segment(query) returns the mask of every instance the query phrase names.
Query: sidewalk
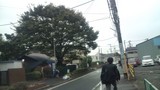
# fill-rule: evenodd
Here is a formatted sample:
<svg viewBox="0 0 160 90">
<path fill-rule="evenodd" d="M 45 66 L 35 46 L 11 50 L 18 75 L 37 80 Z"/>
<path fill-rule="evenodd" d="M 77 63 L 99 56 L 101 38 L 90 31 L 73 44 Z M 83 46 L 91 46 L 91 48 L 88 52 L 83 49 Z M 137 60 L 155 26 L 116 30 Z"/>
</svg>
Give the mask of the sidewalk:
<svg viewBox="0 0 160 90">
<path fill-rule="evenodd" d="M 134 81 L 133 80 L 131 81 L 126 80 L 128 79 L 124 79 L 123 75 L 121 75 L 121 79 L 117 84 L 117 86 L 118 90 L 138 90 L 134 84 Z M 95 89 L 92 90 L 106 90 L 105 85 L 102 85 L 101 82 L 100 82 Z M 113 90 L 113 87 L 111 87 L 112 89 Z"/>
<path fill-rule="evenodd" d="M 124 78 L 124 75 L 123 75 L 123 69 L 121 67 L 118 66 L 117 67 L 120 73 L 121 76 L 121 80 L 119 82 L 117 82 L 117 88 L 118 88 L 118 90 L 138 90 L 137 87 L 134 83 L 135 80 L 128 80 Z M 93 90 L 106 90 L 105 85 L 102 85 L 101 82 L 97 85 L 97 87 L 94 89 Z M 113 87 L 112 87 L 113 88 Z M 112 90 L 113 90 L 113 89 Z"/>
<path fill-rule="evenodd" d="M 119 71 L 121 75 L 121 80 L 118 82 L 117 87 L 118 85 L 118 90 L 138 90 L 135 84 L 134 83 L 135 80 L 128 80 L 124 78 L 123 72 L 122 68 L 117 66 Z"/>
<path fill-rule="evenodd" d="M 117 87 L 118 85 L 118 90 L 138 90 L 136 86 L 135 84 L 134 86 L 134 80 L 130 80 L 130 81 L 126 79 L 125 80 L 123 76 L 121 76 L 121 80 L 118 82 Z"/>
</svg>

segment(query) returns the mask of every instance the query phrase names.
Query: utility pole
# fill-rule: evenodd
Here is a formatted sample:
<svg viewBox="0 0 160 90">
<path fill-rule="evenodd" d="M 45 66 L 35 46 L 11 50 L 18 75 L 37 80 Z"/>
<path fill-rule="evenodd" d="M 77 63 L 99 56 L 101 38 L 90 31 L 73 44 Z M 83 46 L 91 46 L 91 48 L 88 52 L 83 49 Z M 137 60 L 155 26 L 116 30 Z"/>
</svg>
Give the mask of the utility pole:
<svg viewBox="0 0 160 90">
<path fill-rule="evenodd" d="M 53 52 L 54 56 L 54 60 L 58 60 L 56 58 L 56 44 L 54 36 L 53 38 L 54 34 L 55 33 L 51 32 L 52 42 Z"/>
<path fill-rule="evenodd" d="M 98 61 L 100 61 L 100 50 L 98 45 Z"/>
<path fill-rule="evenodd" d="M 126 76 L 126 72 L 125 67 L 126 63 L 124 59 L 124 50 L 122 40 L 120 27 L 120 23 L 119 19 L 118 12 L 115 0 L 107 0 L 108 5 L 111 18 L 112 21 L 115 26 L 117 34 L 118 41 L 119 43 L 119 47 L 121 56 L 120 59 L 122 64 L 123 70 L 124 75 Z"/>
<path fill-rule="evenodd" d="M 126 52 L 126 41 L 124 39 L 124 49 Z"/>
<path fill-rule="evenodd" d="M 112 48 L 111 44 L 107 44 L 110 46 L 110 53 L 112 53 Z"/>
<path fill-rule="evenodd" d="M 56 60 L 56 51 L 55 44 L 55 40 L 53 40 L 54 44 L 54 56 Z"/>
<path fill-rule="evenodd" d="M 132 47 L 131 41 L 129 39 L 128 44 L 129 42 L 129 47 Z"/>
</svg>

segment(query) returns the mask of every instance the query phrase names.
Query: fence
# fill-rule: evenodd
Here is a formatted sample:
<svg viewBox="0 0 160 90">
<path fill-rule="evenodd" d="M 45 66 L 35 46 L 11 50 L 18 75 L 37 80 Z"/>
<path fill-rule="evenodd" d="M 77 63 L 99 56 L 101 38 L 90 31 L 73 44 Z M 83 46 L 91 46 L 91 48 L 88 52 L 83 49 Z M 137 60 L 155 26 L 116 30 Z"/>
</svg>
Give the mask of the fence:
<svg viewBox="0 0 160 90">
<path fill-rule="evenodd" d="M 6 71 L 0 71 L 0 86 L 3 85 L 9 85 L 13 84 L 17 82 L 25 81 L 25 72 L 23 68 L 18 68 L 14 69 L 9 69 Z"/>
<path fill-rule="evenodd" d="M 0 71 L 0 85 L 7 85 L 9 81 L 8 76 L 8 71 Z"/>
<path fill-rule="evenodd" d="M 160 90 L 158 89 L 153 85 L 146 79 L 144 79 L 144 82 L 145 90 Z"/>
<path fill-rule="evenodd" d="M 128 64 L 128 67 L 130 74 L 132 77 L 133 79 L 135 77 L 135 73 L 134 66 L 132 64 Z"/>
</svg>

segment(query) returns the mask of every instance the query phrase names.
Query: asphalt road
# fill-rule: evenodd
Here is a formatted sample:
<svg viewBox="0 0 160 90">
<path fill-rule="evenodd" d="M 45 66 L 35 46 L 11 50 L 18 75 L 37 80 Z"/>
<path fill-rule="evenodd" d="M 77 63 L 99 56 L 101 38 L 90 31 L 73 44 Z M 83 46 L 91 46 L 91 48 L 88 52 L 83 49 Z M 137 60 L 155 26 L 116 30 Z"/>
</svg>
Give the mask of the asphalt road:
<svg viewBox="0 0 160 90">
<path fill-rule="evenodd" d="M 86 75 L 76 79 L 77 80 L 73 80 L 66 83 L 61 84 L 57 86 L 46 89 L 47 90 L 92 90 L 100 81 L 100 74 L 101 70 L 97 70 L 97 71 L 92 72 Z"/>
<path fill-rule="evenodd" d="M 137 85 L 139 89 L 140 90 L 144 90 L 144 79 L 146 79 L 156 87 L 159 89 L 160 89 L 160 82 L 159 84 L 160 80 L 160 65 L 156 64 L 154 65 L 156 66 L 149 66 L 145 67 L 139 66 L 135 68 L 136 78 L 136 82 L 135 82 Z"/>
</svg>

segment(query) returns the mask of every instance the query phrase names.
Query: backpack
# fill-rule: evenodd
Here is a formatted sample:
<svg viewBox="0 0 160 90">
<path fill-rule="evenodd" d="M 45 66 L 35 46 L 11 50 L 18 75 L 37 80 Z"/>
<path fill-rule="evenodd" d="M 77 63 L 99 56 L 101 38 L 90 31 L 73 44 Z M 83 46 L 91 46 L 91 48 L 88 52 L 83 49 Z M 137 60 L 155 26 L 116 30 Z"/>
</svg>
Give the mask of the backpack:
<svg viewBox="0 0 160 90">
<path fill-rule="evenodd" d="M 110 82 L 111 81 L 111 77 L 112 77 L 109 73 L 109 72 L 106 68 L 105 71 L 101 73 L 101 80 L 102 84 L 105 84 Z"/>
<path fill-rule="evenodd" d="M 106 68 L 104 73 L 103 71 L 101 74 L 101 80 L 102 84 L 104 84 L 108 83 L 109 79 L 108 81 L 108 70 Z"/>
</svg>

